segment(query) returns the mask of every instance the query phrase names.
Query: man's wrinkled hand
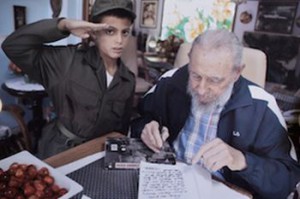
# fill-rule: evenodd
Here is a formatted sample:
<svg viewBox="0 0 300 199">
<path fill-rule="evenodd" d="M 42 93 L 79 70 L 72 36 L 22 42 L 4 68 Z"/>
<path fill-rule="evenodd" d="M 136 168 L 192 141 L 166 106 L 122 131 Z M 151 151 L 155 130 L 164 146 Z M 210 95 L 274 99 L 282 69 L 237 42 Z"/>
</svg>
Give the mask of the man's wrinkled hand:
<svg viewBox="0 0 300 199">
<path fill-rule="evenodd" d="M 151 149 L 155 152 L 158 153 L 162 147 L 163 146 L 163 142 L 169 137 L 169 133 L 167 128 L 165 127 L 162 128 L 162 132 L 159 131 L 159 126 L 158 122 L 154 121 L 149 122 L 151 123 L 146 124 L 142 132 L 141 137 L 142 141 Z"/>
<path fill-rule="evenodd" d="M 211 141 L 203 145 L 195 156 L 192 160 L 193 165 L 194 164 L 200 161 L 202 161 L 203 165 L 208 169 L 212 171 L 216 171 L 220 169 L 225 166 L 226 166 L 233 171 L 239 171 L 244 169 L 247 167 L 246 160 L 244 154 L 240 151 L 230 146 L 222 140 L 220 138 L 216 138 Z"/>
</svg>

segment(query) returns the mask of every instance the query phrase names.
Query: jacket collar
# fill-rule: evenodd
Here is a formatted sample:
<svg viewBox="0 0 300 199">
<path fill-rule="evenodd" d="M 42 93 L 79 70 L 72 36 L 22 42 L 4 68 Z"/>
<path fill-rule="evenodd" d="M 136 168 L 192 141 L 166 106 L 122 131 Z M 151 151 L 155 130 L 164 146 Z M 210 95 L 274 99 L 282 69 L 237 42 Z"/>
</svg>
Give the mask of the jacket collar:
<svg viewBox="0 0 300 199">
<path fill-rule="evenodd" d="M 94 71 L 99 71 L 105 69 L 102 59 L 99 54 L 98 50 L 96 46 L 92 46 L 87 49 L 85 55 L 84 54 L 84 59 L 91 67 Z M 119 67 L 116 73 L 116 75 L 123 79 L 130 81 L 131 77 L 132 79 L 132 74 L 129 70 L 124 64 L 119 57 L 118 61 L 118 65 Z"/>
<path fill-rule="evenodd" d="M 238 80 L 234 83 L 232 94 L 229 100 L 225 106 L 225 110 L 224 108 L 223 112 L 224 113 L 233 109 L 235 109 L 239 107 L 248 106 L 252 104 L 252 99 L 249 88 L 249 84 L 251 84 L 251 82 L 247 80 L 242 76 L 240 76 Z"/>
</svg>

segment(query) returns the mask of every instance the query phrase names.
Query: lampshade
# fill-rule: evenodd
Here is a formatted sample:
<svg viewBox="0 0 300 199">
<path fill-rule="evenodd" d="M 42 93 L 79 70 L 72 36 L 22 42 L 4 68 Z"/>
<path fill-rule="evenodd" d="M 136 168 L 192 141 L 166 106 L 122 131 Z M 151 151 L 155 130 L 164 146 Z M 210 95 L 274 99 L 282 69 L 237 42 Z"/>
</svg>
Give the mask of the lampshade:
<svg viewBox="0 0 300 199">
<path fill-rule="evenodd" d="M 157 39 L 156 37 L 152 35 L 148 35 L 148 37 L 146 43 L 146 51 L 148 52 L 152 52 L 152 53 L 156 52 L 157 43 Z"/>
<path fill-rule="evenodd" d="M 232 0 L 230 1 L 236 3 L 236 5 L 239 5 L 243 3 L 247 3 L 247 0 Z"/>
</svg>

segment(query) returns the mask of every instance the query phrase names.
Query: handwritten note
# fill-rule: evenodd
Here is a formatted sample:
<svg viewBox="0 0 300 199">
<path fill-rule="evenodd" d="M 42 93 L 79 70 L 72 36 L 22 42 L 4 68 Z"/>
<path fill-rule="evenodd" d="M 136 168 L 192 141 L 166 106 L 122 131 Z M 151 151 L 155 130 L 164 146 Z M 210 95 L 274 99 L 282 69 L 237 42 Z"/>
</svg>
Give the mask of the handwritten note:
<svg viewBox="0 0 300 199">
<path fill-rule="evenodd" d="M 159 199 L 157 198 L 165 199 L 182 198 L 187 191 L 182 172 L 180 170 L 171 167 L 167 168 L 162 168 L 156 167 L 152 165 L 145 165 L 142 169 L 140 175 L 141 180 L 139 186 L 140 186 L 139 193 L 144 196 L 139 198 Z"/>
<path fill-rule="evenodd" d="M 180 163 L 176 165 L 153 164 L 151 163 L 142 162 L 140 166 L 139 189 L 139 199 L 184 199 L 188 198 L 192 199 L 195 198 L 199 199 L 204 198 L 206 199 L 210 197 L 211 181 L 210 174 L 204 171 L 198 172 L 195 171 L 195 166 L 190 166 Z M 195 178 L 194 174 L 198 174 L 197 178 Z M 201 193 L 200 195 L 199 189 L 201 189 Z"/>
</svg>

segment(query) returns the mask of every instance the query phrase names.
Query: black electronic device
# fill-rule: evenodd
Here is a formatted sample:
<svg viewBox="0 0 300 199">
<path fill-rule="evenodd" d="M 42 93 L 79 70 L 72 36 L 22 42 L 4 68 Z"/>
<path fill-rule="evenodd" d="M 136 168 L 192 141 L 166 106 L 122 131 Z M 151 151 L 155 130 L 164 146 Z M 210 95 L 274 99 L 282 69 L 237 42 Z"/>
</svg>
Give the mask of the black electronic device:
<svg viewBox="0 0 300 199">
<path fill-rule="evenodd" d="M 171 164 L 176 164 L 176 157 L 174 151 L 168 143 L 164 143 L 164 146 L 159 153 L 155 153 L 144 144 L 141 139 L 124 137 L 122 138 L 107 138 L 105 145 L 105 167 L 109 169 L 138 169 L 141 161 L 152 162 L 150 163 Z"/>
</svg>

